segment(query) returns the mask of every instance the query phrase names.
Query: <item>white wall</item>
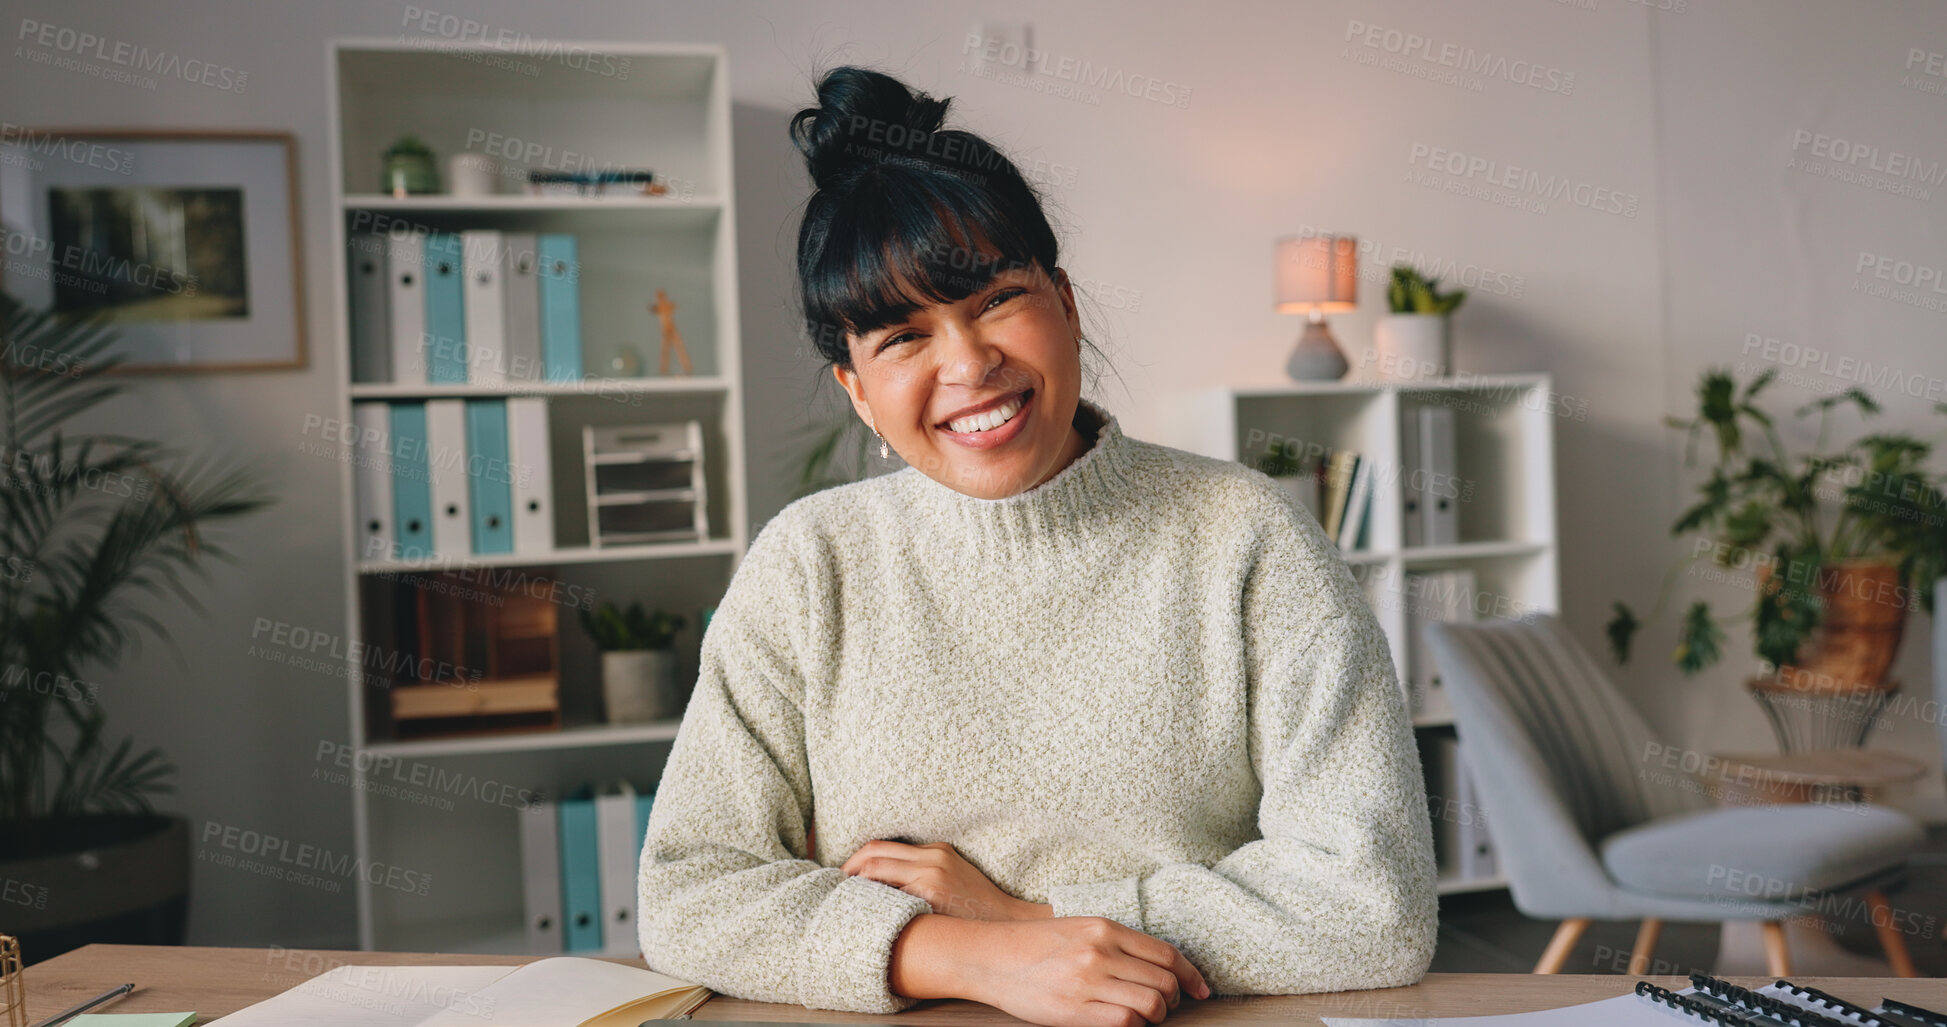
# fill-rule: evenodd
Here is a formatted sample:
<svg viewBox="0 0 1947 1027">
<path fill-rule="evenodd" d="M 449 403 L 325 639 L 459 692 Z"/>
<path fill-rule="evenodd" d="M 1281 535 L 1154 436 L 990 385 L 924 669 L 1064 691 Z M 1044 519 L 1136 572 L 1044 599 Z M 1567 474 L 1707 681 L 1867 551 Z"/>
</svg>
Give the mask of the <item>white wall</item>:
<svg viewBox="0 0 1947 1027">
<path fill-rule="evenodd" d="M 1355 233 L 1376 245 L 1376 265 L 1400 259 L 1486 277 L 1457 316 L 1458 365 L 1473 372 L 1549 370 L 1574 416 L 1558 423 L 1563 592 L 1568 623 L 1594 649 L 1613 598 L 1645 607 L 1682 547 L 1664 531 L 1686 495 L 1675 436 L 1659 418 L 1684 411 L 1699 367 L 1739 361 L 1747 333 L 1864 357 L 1908 372 L 1947 376 L 1939 345 L 1947 314 L 1851 292 L 1859 253 L 1947 265 L 1947 186 L 1930 184 L 1922 201 L 1788 169 L 1799 128 L 1947 162 L 1947 77 L 1921 76 L 1930 92 L 1901 83 L 1910 50 L 1947 51 L 1947 7 L 1925 0 L 1842 5 L 1752 0 L 1500 0 L 1466 3 L 1384 0 L 1206 5 L 871 3 L 433 3 L 418 6 L 545 39 L 715 41 L 728 46 L 733 88 L 754 526 L 787 500 L 781 440 L 828 384 L 796 345 L 791 303 L 796 212 L 808 189 L 785 135 L 786 119 L 812 97 L 812 72 L 843 61 L 873 64 L 955 102 L 956 123 L 992 137 L 1047 180 L 1073 275 L 1094 285 L 1094 333 L 1120 371 L 1100 395 L 1134 436 L 1156 438 L 1155 402 L 1174 388 L 1277 380 L 1299 322 L 1270 312 L 1271 238 L 1306 228 Z M 346 735 L 341 683 L 251 656 L 255 618 L 343 632 L 337 470 L 297 451 L 304 413 L 333 411 L 337 314 L 331 307 L 324 41 L 332 36 L 424 37 L 391 2 L 133 4 L 16 0 L 9 30 L 30 19 L 247 71 L 240 92 L 163 78 L 152 91 L 33 61 L 33 40 L 15 40 L 0 67 L 5 122 L 30 125 L 285 128 L 299 137 L 313 364 L 303 372 L 154 378 L 101 422 L 278 463 L 280 508 L 229 533 L 240 566 L 217 569 L 207 616 L 161 609 L 184 656 L 177 664 L 156 646 L 101 682 L 117 726 L 167 748 L 183 769 L 173 806 L 193 818 L 349 850 L 349 796 L 312 778 L 318 744 Z M 350 944 L 351 898 L 199 865 L 191 941 L 210 944 Z M 1770 747 L 1769 736 L 1730 668 L 1688 682 L 1655 659 L 1638 659 L 1620 678 L 1659 728 L 1703 749 Z M 1056 70 L 1063 58 L 1154 81 L 1183 107 L 1096 87 L 1078 98 L 972 72 L 963 49 L 977 21 L 1024 21 Z M 1628 204 L 1633 216 L 1557 198 L 1532 211 L 1447 190 L 1485 182 L 1426 168 L 1436 149 L 1567 178 Z M 1389 52 L 1388 29 L 1423 37 L 1431 55 L 1471 50 L 1485 70 L 1443 82 L 1441 63 Z M 1931 725 L 1908 715 L 1882 741 L 1937 763 Z M 1923 401 L 1884 388 L 1888 427 L 1927 429 Z M 1334 327 L 1354 353 L 1370 336 L 1381 293 Z M 1923 690 L 1928 665 L 1917 641 L 1898 665 L 1910 687 Z M 1646 657 L 1668 649 L 1668 617 L 1640 643 Z"/>
</svg>

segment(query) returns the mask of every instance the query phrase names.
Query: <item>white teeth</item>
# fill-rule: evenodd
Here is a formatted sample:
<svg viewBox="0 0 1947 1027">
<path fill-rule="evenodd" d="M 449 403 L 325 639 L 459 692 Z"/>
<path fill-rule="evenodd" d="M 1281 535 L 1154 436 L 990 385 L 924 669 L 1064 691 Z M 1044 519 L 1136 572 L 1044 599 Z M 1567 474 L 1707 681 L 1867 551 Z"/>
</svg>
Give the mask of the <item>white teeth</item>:
<svg viewBox="0 0 1947 1027">
<path fill-rule="evenodd" d="M 1018 397 L 998 408 L 949 422 L 947 427 L 952 431 L 962 433 L 970 433 L 990 430 L 1003 424 L 1012 419 L 1021 409 L 1022 402 Z"/>
</svg>

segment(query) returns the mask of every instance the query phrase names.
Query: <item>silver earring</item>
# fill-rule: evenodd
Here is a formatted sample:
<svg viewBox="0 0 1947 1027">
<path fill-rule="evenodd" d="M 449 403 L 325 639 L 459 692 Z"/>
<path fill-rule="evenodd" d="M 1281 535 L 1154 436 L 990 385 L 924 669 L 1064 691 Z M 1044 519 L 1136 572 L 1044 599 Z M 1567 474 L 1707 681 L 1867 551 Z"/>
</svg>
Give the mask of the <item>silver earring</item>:
<svg viewBox="0 0 1947 1027">
<path fill-rule="evenodd" d="M 889 450 L 887 442 L 881 433 L 880 435 L 874 424 L 872 429 L 881 442 L 880 455 L 882 459 L 889 459 Z"/>
</svg>

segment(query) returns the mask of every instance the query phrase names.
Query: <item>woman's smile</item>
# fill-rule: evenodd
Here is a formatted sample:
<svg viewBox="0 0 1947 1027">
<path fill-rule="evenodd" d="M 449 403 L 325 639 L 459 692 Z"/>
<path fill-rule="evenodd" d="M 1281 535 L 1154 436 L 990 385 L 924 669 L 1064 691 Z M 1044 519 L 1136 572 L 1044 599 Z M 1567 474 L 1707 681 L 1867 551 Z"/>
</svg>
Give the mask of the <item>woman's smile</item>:
<svg viewBox="0 0 1947 1027">
<path fill-rule="evenodd" d="M 1035 390 L 1029 389 L 1020 397 L 997 409 L 1003 413 L 1011 406 L 1017 408 L 1011 417 L 1000 425 L 983 430 L 962 432 L 953 430 L 949 427 L 938 427 L 940 433 L 955 443 L 968 449 L 983 450 L 991 449 L 1004 445 L 1021 434 L 1028 426 L 1028 415 L 1036 395 Z M 983 417 L 977 414 L 967 420 Z M 955 423 L 966 423 L 957 419 Z"/>
</svg>

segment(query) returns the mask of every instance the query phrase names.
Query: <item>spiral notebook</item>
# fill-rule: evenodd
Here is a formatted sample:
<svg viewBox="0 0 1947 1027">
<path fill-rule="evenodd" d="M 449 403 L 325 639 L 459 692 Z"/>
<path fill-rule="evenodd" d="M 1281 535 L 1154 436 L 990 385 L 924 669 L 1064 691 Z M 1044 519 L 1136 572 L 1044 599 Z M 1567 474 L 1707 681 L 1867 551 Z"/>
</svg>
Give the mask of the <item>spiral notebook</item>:
<svg viewBox="0 0 1947 1027">
<path fill-rule="evenodd" d="M 1322 1021 L 1331 1027 L 1526 1027 L 1670 1027 L 1684 1022 L 1738 1027 L 1947 1027 L 1947 1015 L 1895 1000 L 1883 999 L 1877 1008 L 1868 1009 L 1814 988 L 1802 987 L 1782 979 L 1758 989 L 1748 989 L 1708 975 L 1692 973 L 1692 987 L 1672 991 L 1640 980 L 1632 993 L 1579 1005 L 1523 1013 L 1446 1018 L 1380 1019 L 1325 1017 Z"/>
</svg>

